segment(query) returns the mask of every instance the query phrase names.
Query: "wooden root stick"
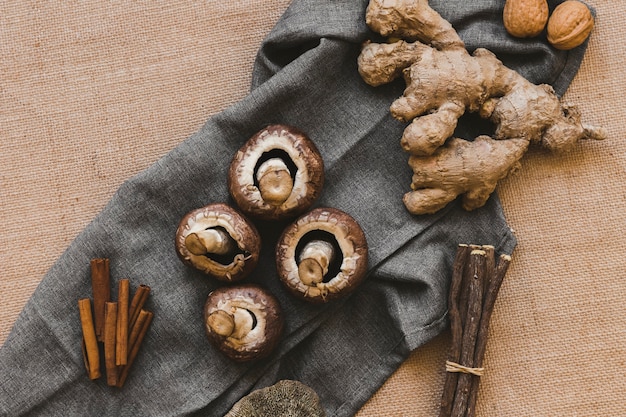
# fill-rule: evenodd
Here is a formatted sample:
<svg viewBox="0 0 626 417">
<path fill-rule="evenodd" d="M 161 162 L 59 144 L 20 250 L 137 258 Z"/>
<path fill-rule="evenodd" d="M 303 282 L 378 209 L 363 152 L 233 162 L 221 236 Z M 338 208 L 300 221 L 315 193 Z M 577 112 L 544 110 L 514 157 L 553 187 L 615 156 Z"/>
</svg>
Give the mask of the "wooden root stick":
<svg viewBox="0 0 626 417">
<path fill-rule="evenodd" d="M 481 246 L 460 244 L 457 250 L 454 263 L 448 303 L 451 332 L 451 344 L 446 365 L 447 372 L 441 402 L 440 417 L 474 417 L 480 377 L 483 372 L 483 359 L 485 354 L 489 324 L 498 293 L 511 260 L 510 255 L 502 254 L 496 263 L 494 246 Z"/>
</svg>

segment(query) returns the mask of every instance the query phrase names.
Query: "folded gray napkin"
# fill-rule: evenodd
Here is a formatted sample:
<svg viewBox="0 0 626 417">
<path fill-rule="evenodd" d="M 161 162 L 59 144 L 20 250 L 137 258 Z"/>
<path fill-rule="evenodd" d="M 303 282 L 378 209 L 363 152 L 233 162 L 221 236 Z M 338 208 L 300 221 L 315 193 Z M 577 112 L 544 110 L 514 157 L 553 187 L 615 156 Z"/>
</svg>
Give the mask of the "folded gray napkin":
<svg viewBox="0 0 626 417">
<path fill-rule="evenodd" d="M 294 0 L 262 45 L 254 70 L 252 91 L 243 100 L 208 120 L 202 129 L 143 172 L 122 185 L 106 207 L 76 239 L 46 275 L 21 314 L 0 353 L 0 415 L 221 416 L 249 391 L 286 379 L 299 380 L 317 391 L 328 416 L 352 416 L 414 349 L 438 334 L 446 324 L 446 298 L 453 257 L 458 243 L 492 244 L 499 253 L 510 253 L 516 244 L 495 194 L 483 208 L 467 213 L 455 203 L 435 215 L 411 216 L 400 201 L 412 179 L 406 156 L 398 144 L 405 125 L 389 117 L 389 105 L 404 89 L 401 81 L 376 88 L 364 84 L 357 71 L 356 62 L 362 41 L 376 36 L 364 24 L 365 0 Z M 290 296 L 277 280 L 273 255 L 274 245 L 285 224 L 256 222 L 264 238 L 260 263 L 248 281 L 262 284 L 277 296 L 286 316 L 285 336 L 271 357 L 252 363 L 233 363 L 208 343 L 202 323 L 202 307 L 209 292 L 220 284 L 180 263 L 174 250 L 174 236 L 179 220 L 189 211 L 213 202 L 230 202 L 226 182 L 228 164 L 238 148 L 259 129 L 270 123 L 292 124 L 307 133 L 319 148 L 326 165 L 326 183 L 317 206 L 332 206 L 351 214 L 363 227 L 370 247 L 369 274 L 364 284 L 347 299 L 323 305 L 309 305 Z M 80 347 L 81 331 L 76 300 L 91 295 L 89 260 L 98 257 L 110 257 L 114 289 L 121 278 L 130 278 L 132 284 L 144 283 L 153 289 L 147 307 L 156 315 L 124 388 L 109 388 L 103 379 L 94 382 L 87 379 Z M 562 95 L 575 74 L 585 47 L 564 53 L 550 48 L 544 38 L 519 40 L 508 37 L 501 24 L 502 1 L 433 0 L 429 3 L 455 26 L 469 49 L 484 46 L 535 83 L 548 82 Z M 457 133 L 468 138 L 483 128 L 474 118 L 462 119 Z"/>
</svg>

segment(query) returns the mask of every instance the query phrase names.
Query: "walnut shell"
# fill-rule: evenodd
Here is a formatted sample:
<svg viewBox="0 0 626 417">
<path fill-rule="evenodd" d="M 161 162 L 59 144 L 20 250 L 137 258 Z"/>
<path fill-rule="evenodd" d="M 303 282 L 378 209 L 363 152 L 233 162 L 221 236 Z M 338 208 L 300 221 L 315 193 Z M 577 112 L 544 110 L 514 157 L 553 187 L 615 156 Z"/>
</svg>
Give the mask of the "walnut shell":
<svg viewBox="0 0 626 417">
<path fill-rule="evenodd" d="M 588 6 L 581 2 L 576 0 L 567 0 L 555 8 L 549 19 L 547 29 L 547 40 L 556 48 L 562 50 L 567 50 L 572 49 L 582 44 L 588 37 L 594 25 L 594 18 Z"/>
<path fill-rule="evenodd" d="M 504 7 L 503 14 L 503 22 L 507 32 L 513 36 L 521 38 L 533 37 L 539 35 L 543 30 L 548 20 L 549 12 L 548 4 L 546 0 L 507 0 Z"/>
</svg>

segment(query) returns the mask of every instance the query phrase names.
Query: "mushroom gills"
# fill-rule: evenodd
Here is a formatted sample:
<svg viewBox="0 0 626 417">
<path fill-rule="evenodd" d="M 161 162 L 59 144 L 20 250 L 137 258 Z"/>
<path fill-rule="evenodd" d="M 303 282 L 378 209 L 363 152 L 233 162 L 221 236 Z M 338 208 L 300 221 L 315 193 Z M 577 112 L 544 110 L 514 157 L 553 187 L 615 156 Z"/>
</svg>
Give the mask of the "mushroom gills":
<svg viewBox="0 0 626 417">
<path fill-rule="evenodd" d="M 321 283 L 330 281 L 335 276 L 339 273 L 341 264 L 343 260 L 342 252 L 333 234 L 322 230 L 317 230 L 308 233 L 301 239 L 296 250 L 298 265 L 298 275 L 303 284 L 310 286 L 315 286 Z"/>
<path fill-rule="evenodd" d="M 188 234 L 185 239 L 185 246 L 190 253 L 197 256 L 205 256 L 221 264 L 226 265 L 230 264 L 237 254 L 244 253 L 240 249 L 236 242 L 223 227 L 211 227 L 199 231 Z"/>
<path fill-rule="evenodd" d="M 254 185 L 258 188 L 264 202 L 270 205 L 279 206 L 287 200 L 293 191 L 297 168 L 287 152 L 280 149 L 275 149 L 264 153 L 257 162 L 254 172 Z"/>
</svg>

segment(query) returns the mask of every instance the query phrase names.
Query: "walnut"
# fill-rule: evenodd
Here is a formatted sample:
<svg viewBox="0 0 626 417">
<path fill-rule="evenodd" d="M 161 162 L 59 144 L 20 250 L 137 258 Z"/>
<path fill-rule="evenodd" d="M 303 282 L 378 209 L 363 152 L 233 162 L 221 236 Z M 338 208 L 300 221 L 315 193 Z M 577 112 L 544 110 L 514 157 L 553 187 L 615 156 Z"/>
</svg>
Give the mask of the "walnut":
<svg viewBox="0 0 626 417">
<path fill-rule="evenodd" d="M 503 14 L 503 22 L 507 32 L 513 36 L 523 38 L 533 37 L 539 35 L 543 30 L 548 20 L 549 12 L 548 4 L 546 0 L 507 0 L 504 7 Z"/>
<path fill-rule="evenodd" d="M 594 25 L 594 19 L 588 6 L 577 0 L 567 0 L 556 7 L 549 19 L 547 27 L 547 40 L 556 48 L 562 50 L 568 50 L 576 47 L 582 44 L 588 37 Z"/>
</svg>

